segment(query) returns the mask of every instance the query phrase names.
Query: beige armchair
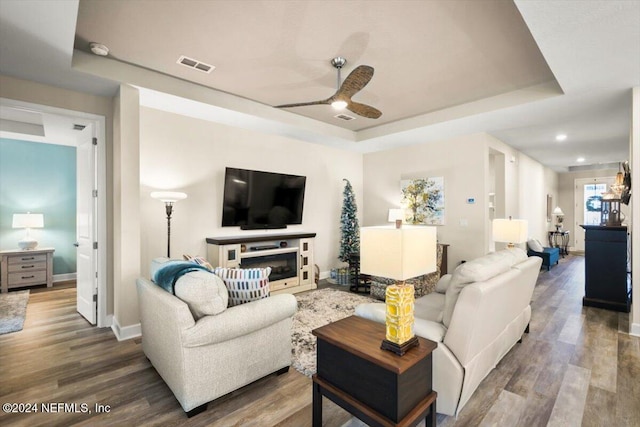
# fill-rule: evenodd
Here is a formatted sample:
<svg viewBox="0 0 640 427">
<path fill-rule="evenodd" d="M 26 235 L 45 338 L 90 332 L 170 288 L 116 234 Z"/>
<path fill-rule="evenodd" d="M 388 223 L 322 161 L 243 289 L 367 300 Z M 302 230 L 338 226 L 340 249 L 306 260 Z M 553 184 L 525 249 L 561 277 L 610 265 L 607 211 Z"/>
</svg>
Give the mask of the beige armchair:
<svg viewBox="0 0 640 427">
<path fill-rule="evenodd" d="M 196 321 L 185 302 L 146 279 L 138 278 L 137 283 L 142 331 L 142 342 L 144 353 L 171 390 L 189 417 L 206 409 L 207 403 L 272 373 L 285 373 L 291 364 L 291 331 L 292 317 L 297 309 L 296 298 L 290 294 L 277 295 L 256 301 L 231 307 L 218 314 L 205 316 Z"/>
</svg>

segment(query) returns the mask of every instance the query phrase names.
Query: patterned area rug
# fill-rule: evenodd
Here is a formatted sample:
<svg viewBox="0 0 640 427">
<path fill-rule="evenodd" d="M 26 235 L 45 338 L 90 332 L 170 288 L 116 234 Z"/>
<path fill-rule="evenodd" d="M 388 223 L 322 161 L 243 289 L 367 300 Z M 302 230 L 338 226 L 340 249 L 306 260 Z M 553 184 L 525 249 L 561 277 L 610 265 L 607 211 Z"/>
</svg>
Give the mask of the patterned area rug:
<svg viewBox="0 0 640 427">
<path fill-rule="evenodd" d="M 29 298 L 29 290 L 25 290 L 23 291 L 9 292 L 0 294 L 0 335 L 22 330 L 26 315 L 26 309 Z"/>
<path fill-rule="evenodd" d="M 353 315 L 357 305 L 377 301 L 367 296 L 334 289 L 322 289 L 305 294 L 296 296 L 298 303 L 298 310 L 293 319 L 292 343 L 293 347 L 292 351 L 293 367 L 304 375 L 311 377 L 316 371 L 316 337 L 312 335 L 311 331 L 317 328 L 349 316 Z"/>
</svg>

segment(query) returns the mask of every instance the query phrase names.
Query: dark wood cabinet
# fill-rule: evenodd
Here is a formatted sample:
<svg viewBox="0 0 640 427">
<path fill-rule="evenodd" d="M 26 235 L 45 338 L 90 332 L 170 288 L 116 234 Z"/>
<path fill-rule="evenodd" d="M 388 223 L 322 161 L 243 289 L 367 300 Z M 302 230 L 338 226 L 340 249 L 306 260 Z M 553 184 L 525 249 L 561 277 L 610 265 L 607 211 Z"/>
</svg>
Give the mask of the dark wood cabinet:
<svg viewBox="0 0 640 427">
<path fill-rule="evenodd" d="M 583 305 L 613 310 L 623 312 L 629 312 L 630 306 L 630 291 L 631 285 L 630 276 L 627 272 L 628 260 L 628 234 L 626 226 L 601 226 L 581 225 L 585 230 L 585 295 L 583 299 Z"/>
<path fill-rule="evenodd" d="M 317 374 L 313 375 L 313 427 L 322 427 L 322 396 L 326 397 L 372 427 L 414 426 L 424 419 L 427 427 L 436 426 L 436 392 L 432 390 L 432 353 L 437 347 L 437 343 L 418 337 L 419 345 L 410 349 L 402 357 L 381 348 L 381 343 L 387 334 L 384 325 L 354 315 L 311 331 L 317 338 Z"/>
</svg>

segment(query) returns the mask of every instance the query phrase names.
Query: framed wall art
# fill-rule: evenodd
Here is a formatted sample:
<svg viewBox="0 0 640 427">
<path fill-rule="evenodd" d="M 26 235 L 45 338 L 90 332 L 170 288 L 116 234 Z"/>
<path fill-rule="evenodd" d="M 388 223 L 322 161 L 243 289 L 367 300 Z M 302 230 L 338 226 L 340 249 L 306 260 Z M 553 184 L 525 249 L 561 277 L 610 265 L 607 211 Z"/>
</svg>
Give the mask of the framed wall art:
<svg viewBox="0 0 640 427">
<path fill-rule="evenodd" d="M 430 177 L 428 178 L 401 180 L 401 205 L 404 209 L 405 223 L 412 224 L 439 225 L 445 225 L 444 184 L 444 177 Z"/>
</svg>

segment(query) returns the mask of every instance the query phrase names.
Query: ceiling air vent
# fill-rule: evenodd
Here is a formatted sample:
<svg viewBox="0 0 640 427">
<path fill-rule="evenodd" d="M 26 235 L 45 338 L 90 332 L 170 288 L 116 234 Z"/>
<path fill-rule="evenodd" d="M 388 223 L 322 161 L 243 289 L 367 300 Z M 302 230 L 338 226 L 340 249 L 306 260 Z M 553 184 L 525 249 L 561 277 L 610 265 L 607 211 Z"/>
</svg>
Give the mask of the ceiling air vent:
<svg viewBox="0 0 640 427">
<path fill-rule="evenodd" d="M 342 113 L 332 117 L 334 117 L 337 119 L 343 120 L 347 122 L 353 120 L 357 119 L 356 118 L 347 114 Z"/>
<path fill-rule="evenodd" d="M 180 56 L 177 63 L 190 68 L 206 73 L 210 73 L 215 67 L 211 65 L 196 60 L 185 56 Z"/>
<path fill-rule="evenodd" d="M 346 121 L 350 121 L 355 119 L 355 117 L 344 114 L 339 114 L 333 117 Z"/>
<path fill-rule="evenodd" d="M 77 124 L 73 124 L 73 130 L 80 131 L 84 130 L 86 127 L 86 125 Z"/>
</svg>

